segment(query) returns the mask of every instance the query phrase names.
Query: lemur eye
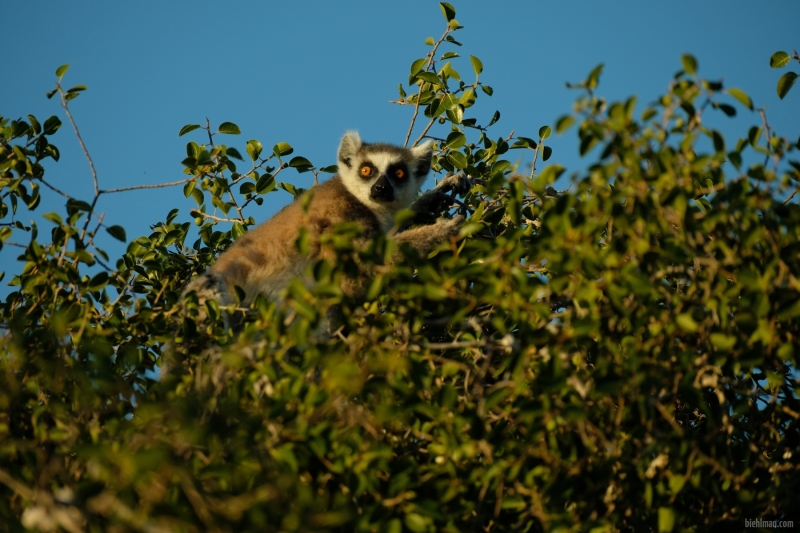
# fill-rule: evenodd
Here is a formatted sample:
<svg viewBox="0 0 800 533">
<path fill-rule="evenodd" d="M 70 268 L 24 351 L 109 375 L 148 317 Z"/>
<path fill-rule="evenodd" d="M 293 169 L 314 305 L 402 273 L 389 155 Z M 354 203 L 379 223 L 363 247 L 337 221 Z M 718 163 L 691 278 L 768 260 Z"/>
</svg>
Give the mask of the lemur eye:
<svg viewBox="0 0 800 533">
<path fill-rule="evenodd" d="M 396 178 L 401 179 L 405 177 L 405 173 L 404 170 L 400 169 L 395 170 L 395 174 Z"/>
<path fill-rule="evenodd" d="M 369 165 L 365 165 L 361 167 L 360 172 L 361 176 L 365 177 L 369 177 L 372 173 L 372 169 Z"/>
</svg>

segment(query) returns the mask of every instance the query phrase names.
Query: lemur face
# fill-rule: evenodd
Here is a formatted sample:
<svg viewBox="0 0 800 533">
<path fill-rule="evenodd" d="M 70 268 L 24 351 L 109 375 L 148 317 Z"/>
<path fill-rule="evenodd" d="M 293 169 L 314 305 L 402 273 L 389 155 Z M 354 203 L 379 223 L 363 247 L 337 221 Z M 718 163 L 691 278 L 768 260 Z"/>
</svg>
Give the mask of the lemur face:
<svg viewBox="0 0 800 533">
<path fill-rule="evenodd" d="M 414 148 L 408 149 L 386 144 L 364 144 L 356 132 L 348 132 L 343 138 L 338 152 L 339 174 L 344 184 L 352 194 L 380 217 L 392 216 L 399 210 L 410 206 L 414 200 L 431 167 L 432 148 L 429 142 Z"/>
</svg>

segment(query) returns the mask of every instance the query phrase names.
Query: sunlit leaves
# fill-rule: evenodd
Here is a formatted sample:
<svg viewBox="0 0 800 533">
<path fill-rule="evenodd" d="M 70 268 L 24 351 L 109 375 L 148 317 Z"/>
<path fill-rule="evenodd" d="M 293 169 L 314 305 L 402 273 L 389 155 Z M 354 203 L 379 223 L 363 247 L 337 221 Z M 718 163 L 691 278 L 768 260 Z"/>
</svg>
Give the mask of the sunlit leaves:
<svg viewBox="0 0 800 533">
<path fill-rule="evenodd" d="M 783 99 L 792 87 L 799 75 L 793 72 L 786 72 L 779 80 L 777 86 L 777 93 L 780 99 Z"/>
<path fill-rule="evenodd" d="M 777 51 L 771 56 L 770 61 L 770 67 L 775 68 L 780 68 L 784 67 L 789 63 L 791 59 L 790 55 L 783 51 Z"/>
<path fill-rule="evenodd" d="M 478 76 L 482 73 L 483 69 L 483 65 L 482 63 L 477 57 L 470 55 L 470 59 L 476 76 Z"/>
<path fill-rule="evenodd" d="M 108 226 L 107 231 L 111 236 L 120 241 L 125 242 L 126 240 L 126 235 L 125 231 L 123 227 L 118 225 Z"/>
<path fill-rule="evenodd" d="M 556 133 L 560 134 L 566 131 L 574 122 L 574 117 L 570 115 L 565 115 L 561 117 L 556 121 Z"/>
<path fill-rule="evenodd" d="M 231 122 L 224 122 L 219 125 L 218 130 L 219 133 L 228 134 L 232 134 L 237 135 L 241 133 L 239 127 L 235 124 Z"/>
<path fill-rule="evenodd" d="M 444 2 L 440 2 L 440 7 L 441 11 L 448 23 L 454 19 L 456 12 L 454 7 L 450 3 Z"/>
<path fill-rule="evenodd" d="M 280 142 L 273 146 L 273 153 L 277 158 L 282 156 L 291 154 L 293 152 L 293 148 L 289 144 L 285 142 Z"/>
<path fill-rule="evenodd" d="M 689 54 L 685 54 L 680 57 L 682 62 L 684 71 L 691 76 L 696 76 L 697 72 L 698 65 L 695 57 Z"/>
<path fill-rule="evenodd" d="M 55 72 L 55 75 L 59 78 L 63 77 L 65 75 L 69 68 L 70 64 L 65 64 L 58 67 Z"/>
<path fill-rule="evenodd" d="M 745 92 L 740 89 L 736 88 L 730 88 L 726 91 L 737 100 L 751 110 L 755 109 L 749 96 Z"/>
<path fill-rule="evenodd" d="M 550 126 L 545 125 L 540 128 L 538 133 L 541 140 L 547 139 L 550 135 L 552 130 L 551 130 Z"/>
<path fill-rule="evenodd" d="M 605 66 L 601 63 L 592 70 L 589 75 L 586 82 L 586 87 L 590 89 L 594 89 L 598 86 L 599 82 L 600 75 L 601 75 L 604 67 Z"/>
<path fill-rule="evenodd" d="M 410 74 L 421 90 L 399 95 L 410 115 L 424 108 L 424 135 L 435 142 L 435 181 L 444 183 L 463 172 L 470 182 L 442 189 L 440 212 L 403 211 L 394 223 L 420 233 L 464 215 L 465 223 L 426 257 L 382 234 L 366 239 L 357 223 L 328 227 L 309 216 L 297 231 L 246 232 L 264 213 L 256 207 L 276 188 L 293 194 L 304 213 L 314 204 L 288 169 L 317 170 L 283 141 L 265 153 L 256 139 L 231 147 L 207 139 L 218 132 L 190 123 L 178 135 L 206 129 L 186 144 L 187 181 L 174 200 L 189 206 L 154 219 L 149 234 L 132 239 L 117 258 L 93 246 L 92 242 L 127 238 L 101 204 L 77 198 L 46 218 L 47 232 L 23 224 L 22 210 L 39 199 L 41 159 L 61 121 L 0 120 L 0 207 L 2 252 L 20 256 L 7 300 L 0 305 L 5 330 L 0 422 L 7 475 L 41 495 L 29 503 L 22 494 L 0 510 L 0 522 L 17 523 L 25 510 L 73 493 L 69 508 L 83 512 L 79 530 L 141 528 L 129 518 L 147 516 L 147 528 L 178 530 L 475 530 L 609 529 L 675 531 L 688 525 L 701 530 L 741 525 L 741 517 L 791 513 L 797 458 L 785 446 L 797 438 L 793 372 L 800 315 L 797 197 L 790 196 L 800 175 L 795 132 L 778 132 L 759 116 L 741 141 L 713 129 L 714 109 L 732 117 L 738 104 L 754 109 L 746 93 L 697 78 L 696 61 L 673 79 L 662 96 L 636 117 L 636 99 L 608 101 L 599 92 L 600 66 L 582 83 L 572 113 L 534 130 L 514 109 L 504 110 L 505 131 L 491 131 L 501 115 L 477 109 L 477 83 L 458 83 L 466 59 L 444 50 L 452 64 L 419 63 Z M 229 302 L 202 301 L 185 288 L 234 244 L 263 238 L 246 260 L 262 266 L 276 243 L 290 256 L 322 250 L 282 295 L 248 301 L 243 287 L 233 286 Z M 568 181 L 545 143 L 575 124 L 577 149 L 589 158 Z M 334 335 L 325 335 L 329 308 L 337 310 Z M 340 282 L 350 276 L 361 286 L 350 295 Z M 449 24 L 457 25 L 452 5 L 441 5 Z M 251 161 L 234 168 L 243 147 Z M 476 76 L 484 69 L 469 59 Z"/>
<path fill-rule="evenodd" d="M 195 124 L 188 124 L 184 126 L 183 126 L 180 131 L 179 133 L 179 137 L 185 135 L 185 134 L 200 128 L 202 126 Z"/>
<path fill-rule="evenodd" d="M 410 69 L 409 84 L 410 86 L 417 78 L 417 76 L 423 69 L 428 58 L 421 58 L 416 60 L 412 64 Z"/>
<path fill-rule="evenodd" d="M 297 171 L 301 173 L 309 171 L 314 168 L 312 163 L 307 159 L 300 156 L 296 156 L 289 161 L 289 166 L 296 169 Z"/>
<path fill-rule="evenodd" d="M 262 143 L 259 141 L 254 139 L 247 141 L 246 146 L 246 151 L 251 159 L 252 161 L 256 161 L 259 157 L 263 149 Z"/>
</svg>

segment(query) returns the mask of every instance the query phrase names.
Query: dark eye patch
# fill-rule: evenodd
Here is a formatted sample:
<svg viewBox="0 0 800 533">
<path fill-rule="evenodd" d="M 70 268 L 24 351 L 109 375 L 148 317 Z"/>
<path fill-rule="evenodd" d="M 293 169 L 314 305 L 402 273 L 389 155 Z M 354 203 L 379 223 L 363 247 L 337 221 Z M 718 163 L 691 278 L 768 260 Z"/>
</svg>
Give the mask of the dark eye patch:
<svg viewBox="0 0 800 533">
<path fill-rule="evenodd" d="M 362 161 L 358 166 L 359 174 L 363 179 L 367 180 L 371 179 L 377 175 L 377 169 L 371 162 L 367 161 Z M 365 167 L 367 167 L 370 169 L 370 173 L 368 175 L 364 175 L 360 170 Z"/>
<path fill-rule="evenodd" d="M 404 183 L 408 181 L 411 177 L 406 163 L 399 163 L 393 164 L 388 167 L 387 173 L 390 178 L 394 180 L 398 183 Z M 397 174 L 399 170 L 402 174 L 402 176 Z"/>
</svg>

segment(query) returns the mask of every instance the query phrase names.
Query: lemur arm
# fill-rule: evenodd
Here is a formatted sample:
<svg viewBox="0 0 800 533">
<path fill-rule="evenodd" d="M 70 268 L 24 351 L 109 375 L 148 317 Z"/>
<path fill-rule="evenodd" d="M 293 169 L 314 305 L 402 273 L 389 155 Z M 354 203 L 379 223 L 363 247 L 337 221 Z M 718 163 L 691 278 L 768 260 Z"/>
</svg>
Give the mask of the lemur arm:
<svg viewBox="0 0 800 533">
<path fill-rule="evenodd" d="M 417 213 L 437 215 L 446 209 L 452 202 L 453 197 L 446 193 L 450 192 L 454 195 L 461 195 L 465 194 L 472 188 L 472 184 L 468 177 L 463 173 L 453 175 L 449 175 L 444 178 L 432 189 L 424 193 L 411 204 L 410 208 Z"/>
</svg>

